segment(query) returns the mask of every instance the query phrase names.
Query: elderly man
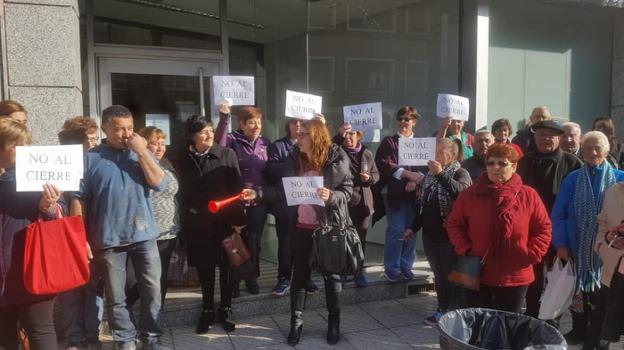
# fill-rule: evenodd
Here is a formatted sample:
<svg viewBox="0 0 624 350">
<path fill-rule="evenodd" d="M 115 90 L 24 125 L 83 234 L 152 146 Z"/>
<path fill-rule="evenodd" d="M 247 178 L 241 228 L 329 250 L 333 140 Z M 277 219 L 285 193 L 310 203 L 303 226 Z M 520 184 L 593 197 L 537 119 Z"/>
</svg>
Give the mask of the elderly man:
<svg viewBox="0 0 624 350">
<path fill-rule="evenodd" d="M 512 143 L 517 144 L 521 150 L 524 154 L 535 151 L 535 143 L 534 130 L 532 126 L 539 122 L 551 119 L 551 115 L 548 107 L 544 106 L 540 106 L 533 109 L 528 121 L 526 128 L 518 131 L 516 136 L 512 139 Z"/>
<path fill-rule="evenodd" d="M 517 173 L 521 176 L 524 184 L 533 187 L 539 194 L 549 214 L 551 213 L 558 192 L 561 184 L 566 175 L 582 166 L 581 160 L 574 155 L 562 151 L 559 147 L 561 138 L 564 133 L 563 129 L 557 121 L 551 120 L 547 120 L 536 123 L 532 128 L 535 134 L 536 151 L 528 153 L 519 161 Z M 526 314 L 536 318 L 539 311 L 539 301 L 543 288 L 543 262 L 534 266 L 535 280 L 530 286 L 526 298 L 527 307 Z M 548 254 L 543 261 L 549 261 Z M 549 255 L 553 256 L 554 252 Z"/>
<path fill-rule="evenodd" d="M 561 138 L 560 143 L 560 148 L 565 152 L 573 154 L 578 157 L 581 157 L 580 150 L 582 132 L 579 124 L 572 122 L 567 122 L 562 125 L 564 134 Z"/>
<path fill-rule="evenodd" d="M 473 157 L 467 159 L 462 163 L 462 167 L 468 171 L 473 182 L 473 184 L 485 169 L 485 160 L 488 148 L 494 143 L 494 137 L 489 130 L 482 130 L 475 133 L 472 146 L 474 151 Z"/>
<path fill-rule="evenodd" d="M 156 239 L 159 232 L 154 217 L 150 196 L 150 188 L 159 191 L 166 187 L 165 174 L 147 148 L 147 141 L 135 132 L 131 111 L 122 106 L 114 105 L 102 111 L 102 129 L 108 138 L 86 155 L 84 179 L 76 196 L 79 201 L 76 205 L 81 207 L 86 219 L 89 244 L 93 249 L 94 260 L 101 272 L 105 288 L 107 318 L 117 350 L 135 350 L 137 334 L 143 344 L 142 348 L 152 350 L 169 349 L 158 341 L 162 332 L 157 323 L 161 307 L 160 277 L 161 265 Z M 126 305 L 126 263 L 129 259 L 134 266 L 141 302 L 141 314 L 138 327 L 134 324 L 130 309 Z"/>
</svg>

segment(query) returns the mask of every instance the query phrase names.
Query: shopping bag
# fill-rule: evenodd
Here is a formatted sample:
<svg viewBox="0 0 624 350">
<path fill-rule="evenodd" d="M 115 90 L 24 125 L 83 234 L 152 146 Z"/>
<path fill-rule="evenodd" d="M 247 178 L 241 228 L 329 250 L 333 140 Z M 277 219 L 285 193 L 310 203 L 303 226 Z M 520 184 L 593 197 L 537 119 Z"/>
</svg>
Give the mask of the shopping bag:
<svg viewBox="0 0 624 350">
<path fill-rule="evenodd" d="M 538 318 L 545 320 L 555 319 L 565 312 L 571 304 L 574 295 L 576 282 L 574 265 L 570 259 L 564 266 L 564 263 L 557 257 L 551 271 L 547 272 L 547 284 L 541 299 L 541 304 Z"/>
<path fill-rule="evenodd" d="M 451 282 L 464 288 L 476 291 L 480 290 L 480 273 L 483 260 L 478 256 L 457 256 L 457 262 L 446 279 Z"/>
<path fill-rule="evenodd" d="M 90 272 L 87 251 L 86 233 L 83 221 L 80 216 L 63 217 L 60 208 L 57 213 L 58 219 L 44 221 L 40 219 L 27 226 L 25 242 L 23 274 L 24 284 L 27 291 L 34 295 L 45 295 L 54 294 L 73 289 L 86 284 L 90 276 Z"/>
</svg>

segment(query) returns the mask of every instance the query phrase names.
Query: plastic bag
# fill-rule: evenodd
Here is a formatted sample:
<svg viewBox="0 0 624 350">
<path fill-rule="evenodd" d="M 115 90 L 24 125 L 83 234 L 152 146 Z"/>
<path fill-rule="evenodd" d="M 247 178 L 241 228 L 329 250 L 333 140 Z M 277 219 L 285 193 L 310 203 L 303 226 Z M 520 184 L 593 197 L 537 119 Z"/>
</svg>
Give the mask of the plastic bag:
<svg viewBox="0 0 624 350">
<path fill-rule="evenodd" d="M 547 285 L 541 299 L 541 304 L 539 312 L 539 318 L 545 320 L 555 319 L 564 313 L 571 304 L 574 295 L 576 280 L 574 267 L 571 261 L 564 264 L 558 257 L 553 266 L 552 270 L 547 272 Z"/>
</svg>

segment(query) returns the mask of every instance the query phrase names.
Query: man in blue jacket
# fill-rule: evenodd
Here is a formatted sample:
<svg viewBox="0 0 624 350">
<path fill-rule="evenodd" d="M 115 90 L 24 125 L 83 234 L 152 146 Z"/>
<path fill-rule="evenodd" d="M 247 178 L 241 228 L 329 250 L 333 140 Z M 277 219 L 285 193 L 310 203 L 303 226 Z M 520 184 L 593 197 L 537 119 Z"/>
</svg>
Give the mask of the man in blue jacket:
<svg viewBox="0 0 624 350">
<path fill-rule="evenodd" d="M 103 143 L 89 152 L 86 157 L 84 178 L 77 196 L 86 219 L 88 236 L 93 251 L 95 262 L 101 271 L 105 287 L 106 307 L 109 324 L 117 349 L 130 350 L 136 349 L 137 330 L 126 304 L 125 286 L 126 280 L 126 260 L 130 259 L 136 271 L 141 301 L 141 316 L 138 327 L 140 332 L 139 337 L 143 344 L 143 349 L 169 349 L 158 342 L 162 333 L 158 326 L 157 321 L 161 307 L 160 282 L 161 266 L 156 240 L 158 232 L 149 195 L 150 189 L 159 190 L 165 188 L 164 173 L 146 147 L 147 141 L 134 132 L 132 114 L 124 106 L 114 105 L 102 111 L 102 128 L 107 137 Z"/>
</svg>

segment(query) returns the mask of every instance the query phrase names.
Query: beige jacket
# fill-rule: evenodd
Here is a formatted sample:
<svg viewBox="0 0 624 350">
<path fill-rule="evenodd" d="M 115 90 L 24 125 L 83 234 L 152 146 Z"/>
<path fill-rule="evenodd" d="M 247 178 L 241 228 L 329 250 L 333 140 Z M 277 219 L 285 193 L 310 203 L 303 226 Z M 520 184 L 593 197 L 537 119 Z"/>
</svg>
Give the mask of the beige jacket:
<svg viewBox="0 0 624 350">
<path fill-rule="evenodd" d="M 601 281 L 604 285 L 609 286 L 613 276 L 618 267 L 621 257 L 624 256 L 624 249 L 622 250 L 608 247 L 605 237 L 608 230 L 621 224 L 624 220 L 624 181 L 614 185 L 606 191 L 603 204 L 602 210 L 598 216 L 598 222 L 599 226 L 594 249 L 599 255 L 603 263 L 603 269 Z"/>
</svg>

